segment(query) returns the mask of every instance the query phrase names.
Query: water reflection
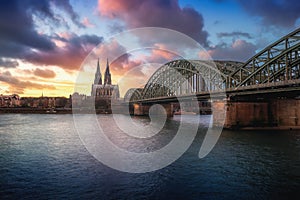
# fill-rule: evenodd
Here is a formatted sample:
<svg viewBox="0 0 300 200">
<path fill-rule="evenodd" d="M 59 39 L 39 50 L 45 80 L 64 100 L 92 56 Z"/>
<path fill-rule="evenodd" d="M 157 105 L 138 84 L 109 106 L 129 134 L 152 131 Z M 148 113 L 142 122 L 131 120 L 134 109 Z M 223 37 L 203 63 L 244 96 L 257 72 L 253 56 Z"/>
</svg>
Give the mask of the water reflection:
<svg viewBox="0 0 300 200">
<path fill-rule="evenodd" d="M 198 134 L 188 151 L 174 163 L 163 169 L 151 173 L 137 174 L 123 173 L 109 168 L 99 162 L 90 155 L 82 144 L 75 130 L 72 115 L 34 115 L 8 114 L 10 115 L 0 115 L 0 196 L 4 199 L 30 199 L 34 198 L 45 199 L 67 198 L 76 199 L 96 198 L 101 199 L 210 199 L 214 198 L 231 199 L 257 199 L 279 199 L 299 196 L 300 180 L 300 133 L 296 131 L 244 131 L 240 132 L 224 131 L 216 146 L 208 156 L 202 159 L 198 158 L 199 149 L 204 136 L 205 126 L 199 126 Z M 172 120 L 168 120 L 160 136 L 156 136 L 159 140 L 152 138 L 143 143 L 114 132 L 108 133 L 113 135 L 113 142 L 128 149 L 137 149 L 143 151 L 142 146 L 149 146 L 148 151 L 152 151 L 171 140 L 174 136 L 174 128 L 178 122 L 177 116 Z M 109 115 L 97 118 L 111 127 Z M 148 123 L 147 118 L 133 118 L 141 123 Z M 187 116 L 187 122 L 192 123 L 194 116 Z"/>
</svg>

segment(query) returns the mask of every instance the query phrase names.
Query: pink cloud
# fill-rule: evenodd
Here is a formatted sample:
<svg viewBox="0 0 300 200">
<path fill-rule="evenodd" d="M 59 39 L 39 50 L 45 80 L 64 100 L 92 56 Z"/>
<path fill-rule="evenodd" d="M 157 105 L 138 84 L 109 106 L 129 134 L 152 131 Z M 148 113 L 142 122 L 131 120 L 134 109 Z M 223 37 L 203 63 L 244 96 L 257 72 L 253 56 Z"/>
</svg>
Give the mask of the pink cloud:
<svg viewBox="0 0 300 200">
<path fill-rule="evenodd" d="M 91 23 L 87 17 L 84 17 L 82 21 L 82 24 L 86 27 L 95 27 L 95 24 Z"/>
<path fill-rule="evenodd" d="M 36 69 L 35 69 L 33 73 L 34 73 L 34 75 L 44 78 L 53 78 L 57 75 L 56 74 L 54 71 L 47 69 L 43 70 L 43 69 L 38 68 Z"/>
<path fill-rule="evenodd" d="M 53 90 L 57 89 L 52 85 L 46 84 L 41 84 L 31 81 L 24 81 L 14 76 L 8 71 L 7 71 L 0 74 L 0 82 L 2 82 L 8 85 L 9 86 L 9 90 L 8 93 L 14 93 L 23 94 L 26 89 L 33 89 L 42 90 L 44 89 Z"/>
<path fill-rule="evenodd" d="M 160 27 L 172 29 L 186 34 L 202 44 L 207 45 L 207 33 L 203 29 L 204 24 L 202 15 L 192 8 L 181 8 L 179 5 L 177 0 L 132 0 L 128 1 L 118 0 L 111 1 L 103 0 L 98 0 L 98 10 L 100 13 L 100 15 L 110 18 L 123 20 L 129 28 L 144 27 Z"/>
<path fill-rule="evenodd" d="M 42 51 L 30 52 L 25 55 L 25 60 L 34 64 L 39 65 L 53 65 L 69 70 L 77 70 L 80 66 L 84 59 L 90 52 L 95 46 L 102 42 L 103 38 L 93 35 L 83 35 L 79 36 L 75 34 L 61 33 L 54 39 L 59 42 L 53 50 L 49 51 Z"/>
</svg>

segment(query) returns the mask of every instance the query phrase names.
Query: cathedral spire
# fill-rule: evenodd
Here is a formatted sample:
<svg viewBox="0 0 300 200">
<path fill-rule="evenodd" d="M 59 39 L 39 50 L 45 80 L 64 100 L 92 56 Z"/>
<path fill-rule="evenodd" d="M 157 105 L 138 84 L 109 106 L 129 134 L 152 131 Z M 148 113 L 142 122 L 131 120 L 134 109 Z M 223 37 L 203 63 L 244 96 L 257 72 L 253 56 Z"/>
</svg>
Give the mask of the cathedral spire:
<svg viewBox="0 0 300 200">
<path fill-rule="evenodd" d="M 97 70 L 95 75 L 94 84 L 97 84 L 102 85 L 102 77 L 100 68 L 99 59 L 98 57 L 97 68 Z"/>
<path fill-rule="evenodd" d="M 110 72 L 108 59 L 107 58 L 106 72 L 105 70 L 104 79 L 104 84 L 112 85 L 111 84 L 111 73 Z"/>
<path fill-rule="evenodd" d="M 108 58 L 107 58 L 106 71 L 106 73 L 110 74 L 109 65 Z"/>
</svg>

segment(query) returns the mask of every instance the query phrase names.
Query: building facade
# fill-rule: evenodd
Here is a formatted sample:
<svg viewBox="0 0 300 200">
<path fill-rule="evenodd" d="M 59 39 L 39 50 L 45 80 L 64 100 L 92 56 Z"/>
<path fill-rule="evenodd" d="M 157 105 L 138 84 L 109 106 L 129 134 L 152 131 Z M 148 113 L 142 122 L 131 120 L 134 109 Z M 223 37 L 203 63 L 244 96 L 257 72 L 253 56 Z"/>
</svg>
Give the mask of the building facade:
<svg viewBox="0 0 300 200">
<path fill-rule="evenodd" d="M 20 99 L 19 95 L 15 94 L 9 95 L 2 95 L 1 93 L 0 98 L 0 107 L 16 107 L 20 106 Z"/>
<path fill-rule="evenodd" d="M 107 101 L 115 100 L 119 99 L 119 89 L 118 85 L 116 85 L 112 84 L 109 63 L 107 59 L 106 69 L 104 75 L 104 79 L 102 82 L 102 76 L 100 68 L 99 59 L 98 60 L 97 65 L 97 69 L 95 75 L 94 82 L 92 85 L 91 95 L 96 101 L 99 100 L 109 100 Z"/>
</svg>

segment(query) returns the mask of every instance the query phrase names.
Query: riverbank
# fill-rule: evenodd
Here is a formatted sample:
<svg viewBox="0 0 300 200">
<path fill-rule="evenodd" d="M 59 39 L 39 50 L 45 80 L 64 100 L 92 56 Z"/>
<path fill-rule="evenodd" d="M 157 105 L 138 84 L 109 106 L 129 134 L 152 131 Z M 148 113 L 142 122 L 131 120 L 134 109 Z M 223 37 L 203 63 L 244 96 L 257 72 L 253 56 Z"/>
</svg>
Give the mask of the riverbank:
<svg viewBox="0 0 300 200">
<path fill-rule="evenodd" d="M 71 114 L 73 113 L 71 108 L 58 108 L 54 109 L 44 108 L 0 108 L 0 115 L 3 114 L 10 114 L 8 113 L 15 114 Z M 222 127 L 227 130 L 238 131 L 273 131 L 271 130 L 278 131 L 299 130 L 300 130 L 300 126 L 273 126 L 275 127 L 267 126 L 261 127 L 257 126 L 253 127 L 248 127 L 244 126 L 246 127 L 232 127 L 230 128 Z M 78 114 L 95 114 L 95 110 L 87 110 L 85 109 L 84 111 L 80 110 L 76 110 L 75 113 Z M 96 110 L 96 114 L 111 114 L 111 110 L 97 109 Z"/>
<path fill-rule="evenodd" d="M 280 130 L 284 131 L 291 130 L 300 130 L 300 126 L 278 126 L 274 127 L 242 127 L 236 130 L 247 130 L 263 131 L 272 131 L 272 130 L 276 131 Z M 234 130 L 236 129 L 228 129 L 230 130 Z"/>
<path fill-rule="evenodd" d="M 71 108 L 27 108 L 19 107 L 15 107 L 13 108 L 0 108 L 0 114 L 7 114 L 12 113 L 17 114 L 71 114 L 73 113 Z M 96 114 L 111 114 L 112 112 L 111 110 L 107 109 L 95 109 L 97 110 L 90 109 L 86 109 L 80 110 L 82 109 L 76 109 L 75 112 L 77 114 L 94 114 L 96 111 Z"/>
<path fill-rule="evenodd" d="M 54 109 L 44 108 L 0 108 L 0 114 L 14 113 L 31 114 L 72 114 L 72 109 L 70 108 L 58 108 Z"/>
</svg>

